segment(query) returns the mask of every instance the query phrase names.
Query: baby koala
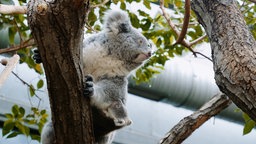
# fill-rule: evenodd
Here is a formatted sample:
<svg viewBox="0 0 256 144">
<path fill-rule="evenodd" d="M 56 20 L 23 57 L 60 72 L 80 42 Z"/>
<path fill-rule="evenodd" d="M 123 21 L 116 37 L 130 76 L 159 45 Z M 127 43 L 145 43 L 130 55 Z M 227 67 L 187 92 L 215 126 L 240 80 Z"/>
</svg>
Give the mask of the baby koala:
<svg viewBox="0 0 256 144">
<path fill-rule="evenodd" d="M 136 29 L 132 27 L 128 14 L 122 11 L 108 11 L 104 18 L 104 26 L 102 31 L 96 34 L 94 34 L 84 40 L 83 53 L 83 63 L 85 78 L 85 82 L 84 95 L 90 97 L 90 103 L 92 108 L 93 124 L 94 134 L 96 143 L 101 144 L 109 144 L 112 142 L 114 133 L 115 130 L 131 124 L 131 121 L 127 114 L 126 106 L 127 92 L 127 88 L 128 82 L 127 77 L 131 71 L 139 67 L 147 59 L 151 56 L 151 46 L 147 39 Z M 43 144 L 52 144 L 51 143 L 48 133 L 52 135 L 53 130 L 51 122 L 45 126 L 46 131 L 43 132 L 42 139 Z"/>
</svg>

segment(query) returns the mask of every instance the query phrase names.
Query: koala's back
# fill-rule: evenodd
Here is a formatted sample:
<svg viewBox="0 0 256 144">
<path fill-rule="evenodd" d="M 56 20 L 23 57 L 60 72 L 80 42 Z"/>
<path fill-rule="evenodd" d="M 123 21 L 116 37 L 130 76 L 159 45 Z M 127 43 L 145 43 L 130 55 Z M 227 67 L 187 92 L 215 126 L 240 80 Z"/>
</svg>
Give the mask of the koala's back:
<svg viewBox="0 0 256 144">
<path fill-rule="evenodd" d="M 89 74 L 93 76 L 96 80 L 103 76 L 112 77 L 119 75 L 126 75 L 128 72 L 124 65 L 123 61 L 116 58 L 112 56 L 110 51 L 109 48 L 112 48 L 109 44 L 111 40 L 102 32 L 97 34 L 90 37 L 84 41 L 83 55 L 83 59 L 84 69 L 85 75 Z"/>
</svg>

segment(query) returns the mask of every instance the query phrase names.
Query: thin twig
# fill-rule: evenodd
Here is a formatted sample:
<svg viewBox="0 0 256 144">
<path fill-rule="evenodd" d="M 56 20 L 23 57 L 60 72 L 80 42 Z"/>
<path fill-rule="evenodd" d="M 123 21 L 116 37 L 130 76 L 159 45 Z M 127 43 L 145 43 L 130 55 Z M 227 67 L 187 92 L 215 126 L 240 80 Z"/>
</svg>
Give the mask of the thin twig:
<svg viewBox="0 0 256 144">
<path fill-rule="evenodd" d="M 94 29 L 87 23 L 86 22 L 85 27 L 86 29 L 91 31 L 94 32 L 98 32 L 98 31 Z"/>
<path fill-rule="evenodd" d="M 23 42 L 23 40 L 21 32 L 17 22 L 15 18 L 14 20 L 13 20 L 16 28 L 18 32 L 20 40 L 20 42 Z"/>
<path fill-rule="evenodd" d="M 190 46 L 194 45 L 203 40 L 208 36 L 206 34 L 202 36 L 191 42 L 190 41 Z"/>
<path fill-rule="evenodd" d="M 35 88 L 21 78 L 15 73 L 12 71 L 12 74 L 17 78 L 25 85 L 29 87 L 29 89 L 32 89 L 33 91 L 37 91 Z M 38 108 L 39 108 L 41 100 L 42 100 L 35 92 L 34 95 L 37 96 L 35 97 L 39 99 L 39 101 Z"/>
<path fill-rule="evenodd" d="M 212 62 L 213 62 L 212 59 L 205 55 L 199 52 L 195 52 L 195 53 L 200 55 Z"/>
<path fill-rule="evenodd" d="M 35 42 L 33 38 L 31 38 L 23 42 L 19 45 L 14 46 L 7 48 L 0 49 L 0 54 L 9 52 L 16 51 L 20 49 L 35 45 Z"/>
<path fill-rule="evenodd" d="M 198 25 L 198 22 L 191 22 L 187 25 L 190 27 L 197 25 Z M 178 27 L 182 27 L 184 25 L 182 24 L 174 24 Z"/>
<path fill-rule="evenodd" d="M 26 14 L 27 10 L 27 7 L 26 6 L 22 6 L 8 5 L 0 4 L 0 13 L 3 14 Z"/>
</svg>

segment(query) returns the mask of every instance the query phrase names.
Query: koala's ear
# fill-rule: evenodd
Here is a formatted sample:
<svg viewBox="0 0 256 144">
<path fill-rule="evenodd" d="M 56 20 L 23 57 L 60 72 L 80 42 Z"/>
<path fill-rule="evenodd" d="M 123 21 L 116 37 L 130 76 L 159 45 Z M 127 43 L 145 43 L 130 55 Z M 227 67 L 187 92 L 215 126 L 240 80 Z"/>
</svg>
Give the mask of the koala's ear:
<svg viewBox="0 0 256 144">
<path fill-rule="evenodd" d="M 107 32 L 111 32 L 115 34 L 122 33 L 126 33 L 130 32 L 131 28 L 131 26 L 129 18 L 127 14 L 128 13 L 126 13 L 122 11 L 115 11 L 111 10 L 106 12 L 104 20 L 105 20 L 104 27 L 104 28 Z"/>
</svg>

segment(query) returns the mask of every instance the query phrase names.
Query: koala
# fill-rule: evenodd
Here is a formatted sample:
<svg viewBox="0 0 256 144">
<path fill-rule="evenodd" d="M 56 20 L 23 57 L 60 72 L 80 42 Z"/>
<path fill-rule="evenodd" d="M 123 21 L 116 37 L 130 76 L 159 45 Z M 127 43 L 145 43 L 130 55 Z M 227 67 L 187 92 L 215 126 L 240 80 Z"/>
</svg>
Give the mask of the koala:
<svg viewBox="0 0 256 144">
<path fill-rule="evenodd" d="M 112 143 L 115 131 L 120 128 L 130 125 L 132 122 L 128 116 L 126 107 L 127 93 L 127 88 L 128 82 L 127 78 L 131 71 L 139 67 L 146 60 L 151 57 L 151 45 L 145 37 L 136 29 L 132 27 L 128 14 L 122 11 L 112 11 L 107 12 L 104 18 L 104 23 L 103 30 L 97 34 L 93 34 L 84 40 L 83 53 L 83 65 L 85 77 L 85 82 L 84 95 L 90 97 L 90 103 L 92 108 L 93 124 L 95 143 L 100 144 L 108 144 Z M 54 139 L 48 137 L 54 137 L 54 132 L 51 121 L 45 127 L 42 133 L 42 144 L 53 144 Z M 34 59 L 38 59 L 39 55 L 34 55 Z"/>
</svg>

